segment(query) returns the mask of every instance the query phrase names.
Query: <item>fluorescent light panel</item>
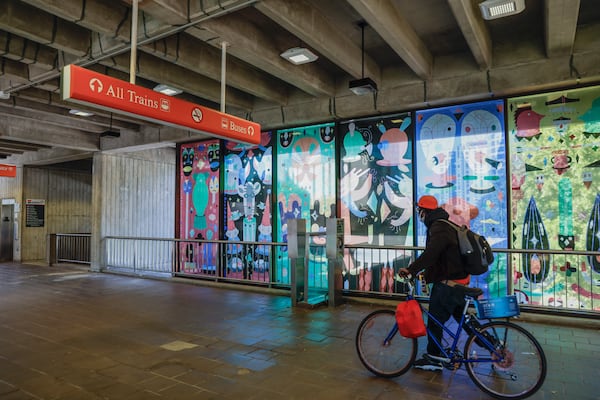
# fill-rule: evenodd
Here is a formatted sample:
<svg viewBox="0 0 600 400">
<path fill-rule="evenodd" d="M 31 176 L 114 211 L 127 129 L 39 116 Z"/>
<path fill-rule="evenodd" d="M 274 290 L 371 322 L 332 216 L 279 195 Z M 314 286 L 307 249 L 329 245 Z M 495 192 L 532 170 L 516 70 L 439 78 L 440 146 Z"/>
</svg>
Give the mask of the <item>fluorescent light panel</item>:
<svg viewBox="0 0 600 400">
<path fill-rule="evenodd" d="M 295 48 L 291 48 L 280 54 L 281 57 L 286 59 L 292 63 L 298 65 L 315 61 L 318 59 L 318 56 L 316 55 L 308 49 L 304 48 L 296 47 Z"/>
<path fill-rule="evenodd" d="M 159 84 L 155 86 L 153 90 L 169 96 L 172 96 L 180 94 L 183 92 L 181 89 L 174 88 L 168 85 L 164 84 Z"/>
<path fill-rule="evenodd" d="M 88 117 L 95 115 L 93 113 L 85 111 L 75 109 L 71 109 L 69 112 L 69 113 L 77 116 Z"/>
<path fill-rule="evenodd" d="M 489 20 L 517 14 L 525 9 L 525 5 L 524 0 L 487 0 L 480 3 L 479 5 L 482 15 L 484 19 Z"/>
<path fill-rule="evenodd" d="M 511 3 L 502 4 L 497 6 L 490 7 L 489 9 L 490 15 L 494 17 L 499 15 L 506 14 L 510 13 L 515 11 L 515 4 L 511 2 Z"/>
</svg>

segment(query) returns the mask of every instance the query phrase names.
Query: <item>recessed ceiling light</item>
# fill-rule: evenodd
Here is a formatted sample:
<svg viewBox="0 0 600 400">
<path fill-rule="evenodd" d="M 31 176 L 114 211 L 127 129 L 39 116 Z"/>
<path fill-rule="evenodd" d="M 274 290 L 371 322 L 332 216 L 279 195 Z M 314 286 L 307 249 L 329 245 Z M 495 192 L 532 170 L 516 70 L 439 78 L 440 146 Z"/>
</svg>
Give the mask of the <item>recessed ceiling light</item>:
<svg viewBox="0 0 600 400">
<path fill-rule="evenodd" d="M 75 109 L 72 109 L 68 112 L 71 114 L 84 117 L 88 117 L 94 115 L 93 113 L 79 110 Z"/>
<path fill-rule="evenodd" d="M 280 56 L 287 60 L 296 65 L 312 62 L 318 59 L 318 56 L 309 50 L 305 48 L 295 47 L 296 48 L 291 48 L 280 54 Z"/>
<path fill-rule="evenodd" d="M 175 88 L 165 84 L 159 84 L 155 86 L 153 90 L 169 96 L 172 96 L 180 94 L 183 92 L 181 89 Z"/>
<path fill-rule="evenodd" d="M 525 5 L 524 0 L 486 0 L 479 4 L 480 9 L 482 13 L 483 19 L 489 20 L 503 17 L 519 13 L 525 9 Z"/>
</svg>

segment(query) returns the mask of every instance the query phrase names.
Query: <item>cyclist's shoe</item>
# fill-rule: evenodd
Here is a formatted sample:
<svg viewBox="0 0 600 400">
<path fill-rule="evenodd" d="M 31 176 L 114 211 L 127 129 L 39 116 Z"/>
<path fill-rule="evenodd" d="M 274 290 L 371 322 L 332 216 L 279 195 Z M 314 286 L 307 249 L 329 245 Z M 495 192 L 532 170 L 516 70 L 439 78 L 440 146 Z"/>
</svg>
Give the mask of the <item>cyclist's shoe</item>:
<svg viewBox="0 0 600 400">
<path fill-rule="evenodd" d="M 418 360 L 413 363 L 413 367 L 416 368 L 429 371 L 439 371 L 443 370 L 443 365 L 441 361 L 431 358 L 428 354 L 424 354 L 422 358 Z"/>
</svg>

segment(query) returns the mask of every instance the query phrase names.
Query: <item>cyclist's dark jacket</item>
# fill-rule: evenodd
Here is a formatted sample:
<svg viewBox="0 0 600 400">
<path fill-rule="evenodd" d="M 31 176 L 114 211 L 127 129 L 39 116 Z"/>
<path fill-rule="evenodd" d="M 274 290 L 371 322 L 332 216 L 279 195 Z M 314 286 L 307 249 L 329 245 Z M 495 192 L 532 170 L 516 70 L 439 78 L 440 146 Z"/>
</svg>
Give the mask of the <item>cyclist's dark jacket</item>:
<svg viewBox="0 0 600 400">
<path fill-rule="evenodd" d="M 408 271 L 414 276 L 424 269 L 424 278 L 429 283 L 437 282 L 445 280 L 449 280 L 466 278 L 468 274 L 464 270 L 455 229 L 447 223 L 438 221 L 441 219 L 448 219 L 449 215 L 443 208 L 438 208 L 427 213 L 424 222 L 427 228 L 426 248 L 416 260 L 408 266 Z"/>
</svg>

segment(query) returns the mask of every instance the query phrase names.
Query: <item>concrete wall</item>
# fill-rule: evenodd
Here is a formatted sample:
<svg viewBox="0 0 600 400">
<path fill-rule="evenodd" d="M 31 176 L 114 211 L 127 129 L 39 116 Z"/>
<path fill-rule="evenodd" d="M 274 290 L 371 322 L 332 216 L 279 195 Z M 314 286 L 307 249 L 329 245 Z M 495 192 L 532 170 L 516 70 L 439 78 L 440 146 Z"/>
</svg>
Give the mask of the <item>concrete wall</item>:
<svg viewBox="0 0 600 400">
<path fill-rule="evenodd" d="M 20 201 L 22 211 L 20 221 L 22 247 L 21 252 L 21 262 L 45 262 L 47 253 L 47 235 L 53 233 L 89 233 L 91 229 L 91 199 L 92 177 L 89 171 L 85 171 L 30 167 L 24 167 L 23 172 L 23 192 Z M 25 205 L 27 199 L 45 200 L 45 206 L 44 225 L 40 227 L 27 227 Z"/>
<path fill-rule="evenodd" d="M 102 221 L 102 235 L 174 238 L 175 194 L 175 181 L 176 177 L 175 160 L 175 148 L 149 150 L 133 153 L 123 153 L 102 155 L 103 161 L 101 171 L 96 171 L 96 164 L 94 164 L 95 173 L 102 174 L 102 189 L 96 194 L 102 196 L 101 222 Z"/>
<path fill-rule="evenodd" d="M 93 171 L 44 167 L 17 167 L 17 178 L 0 178 L 0 201 L 15 203 L 17 227 L 17 239 L 14 244 L 14 260 L 33 263 L 46 263 L 47 237 L 49 233 L 92 233 L 92 263 L 98 260 L 102 237 L 109 235 L 174 238 L 176 159 L 175 148 L 145 150 L 129 153 L 94 153 Z M 43 227 L 26 227 L 25 203 L 27 199 L 45 200 L 45 218 Z"/>
<path fill-rule="evenodd" d="M 121 236 L 167 238 L 175 238 L 175 191 L 176 169 L 176 153 L 174 148 L 162 148 L 128 153 L 94 153 L 93 200 L 92 252 L 91 257 L 93 270 L 100 270 L 103 265 L 105 255 L 103 249 L 105 245 L 103 238 L 107 236 Z"/>
</svg>

